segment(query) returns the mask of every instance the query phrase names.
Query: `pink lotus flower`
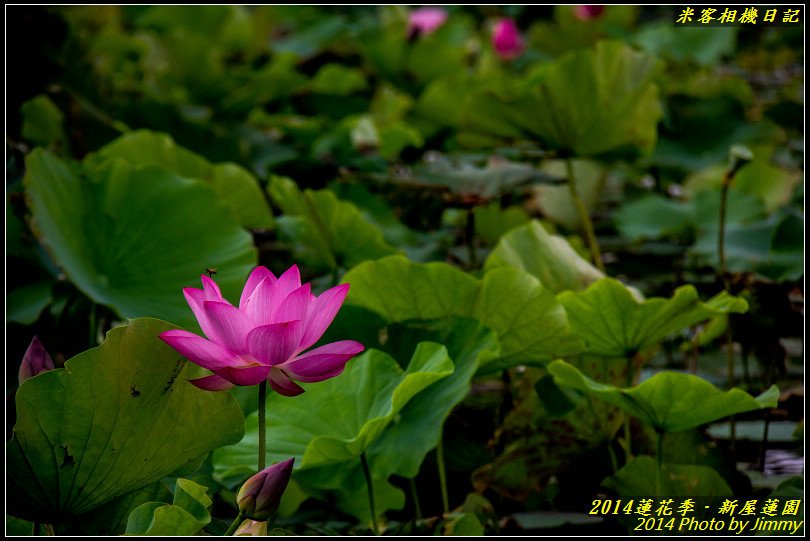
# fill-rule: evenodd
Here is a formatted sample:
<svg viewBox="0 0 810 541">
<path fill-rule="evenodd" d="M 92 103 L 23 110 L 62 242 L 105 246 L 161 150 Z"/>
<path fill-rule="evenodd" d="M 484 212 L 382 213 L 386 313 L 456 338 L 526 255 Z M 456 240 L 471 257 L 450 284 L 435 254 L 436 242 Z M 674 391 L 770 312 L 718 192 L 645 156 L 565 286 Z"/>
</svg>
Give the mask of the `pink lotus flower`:
<svg viewBox="0 0 810 541">
<path fill-rule="evenodd" d="M 246 518 L 259 521 L 266 520 L 278 509 L 281 498 L 290 480 L 294 459 L 292 458 L 268 467 L 248 479 L 239 490 L 237 497 L 237 503 L 241 514 Z"/>
<path fill-rule="evenodd" d="M 574 7 L 574 16 L 580 20 L 586 21 L 599 18 L 603 13 L 606 7 L 602 5 L 578 5 Z"/>
<path fill-rule="evenodd" d="M 207 390 L 224 390 L 235 385 L 248 386 L 267 380 L 275 391 L 286 396 L 295 396 L 305 391 L 291 379 L 303 382 L 317 382 L 337 376 L 344 370 L 346 362 L 364 350 L 364 345 L 350 340 L 338 341 L 301 353 L 318 341 L 331 323 L 346 297 L 350 284 L 344 284 L 331 288 L 317 297 L 310 292 L 310 284 L 301 285 L 298 267 L 294 265 L 277 279 L 266 267 L 257 267 L 250 275 L 242 292 L 238 309 L 223 298 L 217 285 L 209 276 L 201 275 L 203 289 L 185 288 L 183 292 L 207 339 L 183 330 L 173 330 L 162 333 L 160 338 L 191 361 L 212 371 L 213 375 L 190 381 L 198 387 Z"/>
<path fill-rule="evenodd" d="M 495 24 L 492 35 L 492 43 L 495 51 L 503 60 L 511 60 L 521 55 L 524 49 L 524 44 L 523 39 L 513 19 L 506 18 L 500 20 Z"/>
<path fill-rule="evenodd" d="M 433 7 L 424 7 L 414 10 L 409 14 L 408 29 L 408 36 L 415 37 L 421 34 L 430 34 L 444 24 L 448 16 L 445 9 Z"/>
<path fill-rule="evenodd" d="M 54 364 L 52 358 L 45 349 L 38 337 L 35 335 L 26 351 L 18 373 L 18 381 L 20 385 L 26 380 L 41 373 L 54 369 Z"/>
</svg>

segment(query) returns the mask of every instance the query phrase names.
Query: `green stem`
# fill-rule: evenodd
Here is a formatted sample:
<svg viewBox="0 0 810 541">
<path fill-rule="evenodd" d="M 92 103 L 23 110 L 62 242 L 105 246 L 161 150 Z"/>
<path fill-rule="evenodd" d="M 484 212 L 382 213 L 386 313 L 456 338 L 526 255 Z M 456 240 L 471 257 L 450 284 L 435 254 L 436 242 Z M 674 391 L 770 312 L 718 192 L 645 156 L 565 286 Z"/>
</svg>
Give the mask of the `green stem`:
<svg viewBox="0 0 810 541">
<path fill-rule="evenodd" d="M 243 522 L 245 518 L 244 514 L 240 511 L 236 518 L 231 524 L 228 529 L 223 535 L 226 536 L 232 536 L 239 526 Z"/>
<path fill-rule="evenodd" d="M 612 442 L 608 440 L 607 447 L 609 456 L 611 463 L 612 470 L 612 474 L 615 474 L 618 470 L 618 463 L 615 452 L 612 446 Z"/>
<path fill-rule="evenodd" d="M 414 506 L 415 512 L 415 516 L 416 520 L 422 520 L 423 518 L 419 499 L 416 486 L 415 479 L 409 477 L 409 483 L 410 491 Z"/>
<path fill-rule="evenodd" d="M 597 268 L 603 272 L 605 271 L 600 251 L 590 216 L 584 202 L 579 194 L 576 184 L 572 160 L 568 158 L 565 160 L 568 178 L 568 184 L 570 195 L 576 207 L 584 228 L 587 240 L 591 253 L 592 259 Z"/>
<path fill-rule="evenodd" d="M 730 320 L 726 332 L 727 364 L 727 380 L 728 388 L 730 389 L 734 387 L 735 378 L 733 342 L 731 327 L 731 322 Z M 732 415 L 729 420 L 730 424 L 730 449 L 733 457 L 735 456 L 736 450 L 736 422 L 734 416 Z"/>
<path fill-rule="evenodd" d="M 261 471 L 265 469 L 266 457 L 266 406 L 267 380 L 263 380 L 259 385 L 258 394 L 258 414 L 259 418 L 258 453 L 258 471 Z"/>
<path fill-rule="evenodd" d="M 475 217 L 474 208 L 467 209 L 465 236 L 465 240 L 467 245 L 468 251 L 470 268 L 475 269 L 478 265 L 474 239 L 475 231 Z"/>
<path fill-rule="evenodd" d="M 764 472 L 766 459 L 766 455 L 768 439 L 769 426 L 770 420 L 770 410 L 766 410 L 765 415 L 765 422 L 762 442 L 761 447 L 760 458 L 758 468 L 760 472 Z"/>
<path fill-rule="evenodd" d="M 49 523 L 45 523 L 41 525 L 45 533 L 45 535 L 50 536 L 56 536 L 53 525 Z"/>
<path fill-rule="evenodd" d="M 439 474 L 441 493 L 444 514 L 449 512 L 449 501 L 446 477 L 446 474 L 442 439 L 440 439 L 436 449 L 437 457 L 438 474 Z"/>
<path fill-rule="evenodd" d="M 69 87 L 66 86 L 61 89 L 71 97 L 82 110 L 106 126 L 122 134 L 132 131 L 124 122 L 118 121 L 96 106 L 90 101 Z"/>
<path fill-rule="evenodd" d="M 632 436 L 630 422 L 630 415 L 625 413 L 624 429 L 626 461 L 629 461 L 633 457 L 632 450 Z M 626 360 L 626 388 L 632 387 L 634 378 L 632 357 L 628 356 Z"/>
<path fill-rule="evenodd" d="M 372 522 L 372 526 L 374 531 L 374 535 L 380 535 L 380 531 L 378 526 L 372 479 L 365 451 L 360 456 L 361 463 L 366 483 L 370 508 Z"/>
<path fill-rule="evenodd" d="M 656 496 L 663 496 L 662 491 L 662 485 L 661 481 L 663 466 L 663 446 L 664 432 L 657 432 L 657 453 L 656 484 Z"/>
</svg>

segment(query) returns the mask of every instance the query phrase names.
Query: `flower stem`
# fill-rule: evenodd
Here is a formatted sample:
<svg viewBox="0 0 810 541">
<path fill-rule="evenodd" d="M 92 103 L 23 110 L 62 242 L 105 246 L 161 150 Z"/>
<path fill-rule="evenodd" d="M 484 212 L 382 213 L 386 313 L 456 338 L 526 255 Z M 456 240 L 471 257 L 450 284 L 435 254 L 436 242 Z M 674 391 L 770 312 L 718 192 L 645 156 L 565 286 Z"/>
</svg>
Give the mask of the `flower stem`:
<svg viewBox="0 0 810 541">
<path fill-rule="evenodd" d="M 732 284 L 726 268 L 725 243 L 726 215 L 729 189 L 738 171 L 753 159 L 751 151 L 744 147 L 734 146 L 730 150 L 730 164 L 723 176 L 719 215 L 717 250 L 718 254 L 718 272 L 723 283 L 725 291 L 731 293 Z M 731 389 L 734 384 L 734 360 L 732 326 L 732 320 L 729 316 L 726 333 L 727 337 L 727 360 L 728 385 Z M 730 444 L 732 456 L 736 454 L 736 423 L 733 415 L 730 419 L 731 439 Z"/>
<path fill-rule="evenodd" d="M 582 223 L 590 250 L 593 262 L 600 271 L 604 272 L 605 270 L 592 222 L 588 211 L 577 189 L 572 160 L 568 158 L 565 160 L 568 178 L 568 184 L 570 195 L 576 207 Z"/>
<path fill-rule="evenodd" d="M 422 520 L 423 518 L 415 480 L 414 478 L 409 478 L 409 484 L 411 495 L 413 501 L 415 513 L 415 520 Z"/>
<path fill-rule="evenodd" d="M 733 344 L 733 339 L 730 319 L 726 332 L 727 366 L 727 382 L 729 389 L 734 388 L 735 378 L 734 353 Z M 736 421 L 733 415 L 729 418 L 730 428 L 730 449 L 732 456 L 736 458 Z"/>
<path fill-rule="evenodd" d="M 236 518 L 231 524 L 228 529 L 223 535 L 226 536 L 232 536 L 239 526 L 243 522 L 245 517 L 243 513 L 240 511 Z"/>
<path fill-rule="evenodd" d="M 263 380 L 259 385 L 258 394 L 258 405 L 259 427 L 258 442 L 258 471 L 261 471 L 265 469 L 266 457 L 266 406 L 267 380 Z"/>
<path fill-rule="evenodd" d="M 627 463 L 632 457 L 632 436 L 630 422 L 631 422 L 629 414 L 625 414 L 624 427 L 625 449 L 625 459 Z M 628 356 L 626 360 L 626 388 L 630 388 L 632 385 L 634 380 L 633 367 L 633 361 L 631 356 Z"/>
<path fill-rule="evenodd" d="M 380 535 L 380 533 L 377 521 L 377 517 L 373 487 L 373 483 L 365 451 L 360 456 L 361 463 L 367 487 L 372 522 L 372 526 L 374 531 L 374 535 Z"/>
<path fill-rule="evenodd" d="M 441 437 L 436 449 L 437 457 L 437 462 L 440 484 L 443 508 L 444 513 L 449 513 L 449 501 L 446 477 L 445 463 L 443 449 L 443 443 Z"/>
<path fill-rule="evenodd" d="M 765 413 L 764 425 L 764 429 L 760 453 L 758 468 L 759 472 L 764 472 L 765 468 L 767 447 L 768 441 L 768 437 L 770 418 L 770 410 L 766 410 Z"/>
</svg>

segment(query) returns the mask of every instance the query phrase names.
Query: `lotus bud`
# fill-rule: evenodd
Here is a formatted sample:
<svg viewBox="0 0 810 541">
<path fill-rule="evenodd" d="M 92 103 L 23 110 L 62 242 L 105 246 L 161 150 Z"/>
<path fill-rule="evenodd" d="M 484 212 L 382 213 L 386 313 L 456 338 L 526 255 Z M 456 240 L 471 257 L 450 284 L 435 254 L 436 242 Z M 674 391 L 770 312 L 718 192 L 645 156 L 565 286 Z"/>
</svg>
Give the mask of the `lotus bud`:
<svg viewBox="0 0 810 541">
<path fill-rule="evenodd" d="M 578 19 L 584 21 L 592 20 L 601 17 L 606 7 L 602 5 L 578 5 L 574 7 L 574 16 Z"/>
<path fill-rule="evenodd" d="M 287 460 L 268 467 L 250 478 L 243 484 L 237 496 L 237 503 L 241 514 L 247 518 L 259 521 L 265 521 L 278 509 L 281 498 L 290 480 L 294 459 Z"/>
<path fill-rule="evenodd" d="M 267 536 L 267 522 L 263 521 L 245 520 L 237 529 L 234 535 L 237 536 Z"/>
<path fill-rule="evenodd" d="M 513 19 L 500 19 L 495 25 L 492 34 L 492 43 L 495 51 L 498 56 L 505 60 L 511 60 L 518 57 L 523 52 L 524 46 L 523 39 Z"/>
<path fill-rule="evenodd" d="M 54 364 L 52 358 L 45 349 L 38 337 L 34 336 L 25 354 L 19 370 L 18 377 L 19 384 L 28 379 L 41 373 L 54 369 Z"/>
</svg>

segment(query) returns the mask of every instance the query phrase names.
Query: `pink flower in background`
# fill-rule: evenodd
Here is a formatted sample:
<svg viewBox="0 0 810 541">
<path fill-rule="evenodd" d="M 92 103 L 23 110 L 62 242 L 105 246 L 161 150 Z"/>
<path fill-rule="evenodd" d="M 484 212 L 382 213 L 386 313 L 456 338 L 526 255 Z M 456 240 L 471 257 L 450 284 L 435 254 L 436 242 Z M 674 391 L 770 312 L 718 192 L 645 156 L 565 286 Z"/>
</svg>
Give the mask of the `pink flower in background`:
<svg viewBox="0 0 810 541">
<path fill-rule="evenodd" d="M 52 358 L 45 349 L 38 337 L 35 335 L 26 351 L 18 373 L 18 380 L 19 384 L 28 379 L 41 373 L 54 369 L 54 364 Z"/>
<path fill-rule="evenodd" d="M 523 39 L 513 19 L 506 18 L 500 20 L 495 24 L 492 35 L 492 43 L 495 51 L 503 60 L 511 60 L 521 55 L 524 49 L 524 44 Z"/>
<path fill-rule="evenodd" d="M 606 7 L 602 5 L 578 5 L 574 7 L 574 16 L 578 19 L 585 21 L 599 18 L 603 13 Z"/>
<path fill-rule="evenodd" d="M 445 9 L 434 7 L 424 7 L 414 10 L 409 14 L 408 29 L 408 36 L 415 37 L 422 34 L 430 34 L 444 24 L 448 16 Z"/>
<path fill-rule="evenodd" d="M 207 390 L 224 390 L 235 385 L 248 386 L 267 380 L 275 391 L 286 396 L 295 396 L 305 391 L 291 379 L 303 382 L 317 382 L 337 376 L 344 370 L 346 362 L 364 350 L 363 344 L 349 340 L 334 342 L 303 353 L 319 340 L 333 320 L 347 295 L 349 284 L 336 286 L 316 297 L 310 290 L 310 284 L 301 285 L 298 267 L 294 265 L 277 279 L 266 267 L 258 267 L 249 275 L 237 308 L 223 298 L 217 285 L 209 276 L 201 275 L 203 289 L 185 288 L 183 292 L 207 339 L 184 330 L 173 330 L 162 333 L 160 338 L 189 360 L 212 371 L 213 375 L 190 381 L 198 387 Z"/>
<path fill-rule="evenodd" d="M 268 467 L 248 479 L 239 490 L 237 497 L 237 503 L 241 514 L 252 520 L 265 521 L 278 509 L 281 498 L 290 480 L 294 459 L 292 458 Z"/>
</svg>

